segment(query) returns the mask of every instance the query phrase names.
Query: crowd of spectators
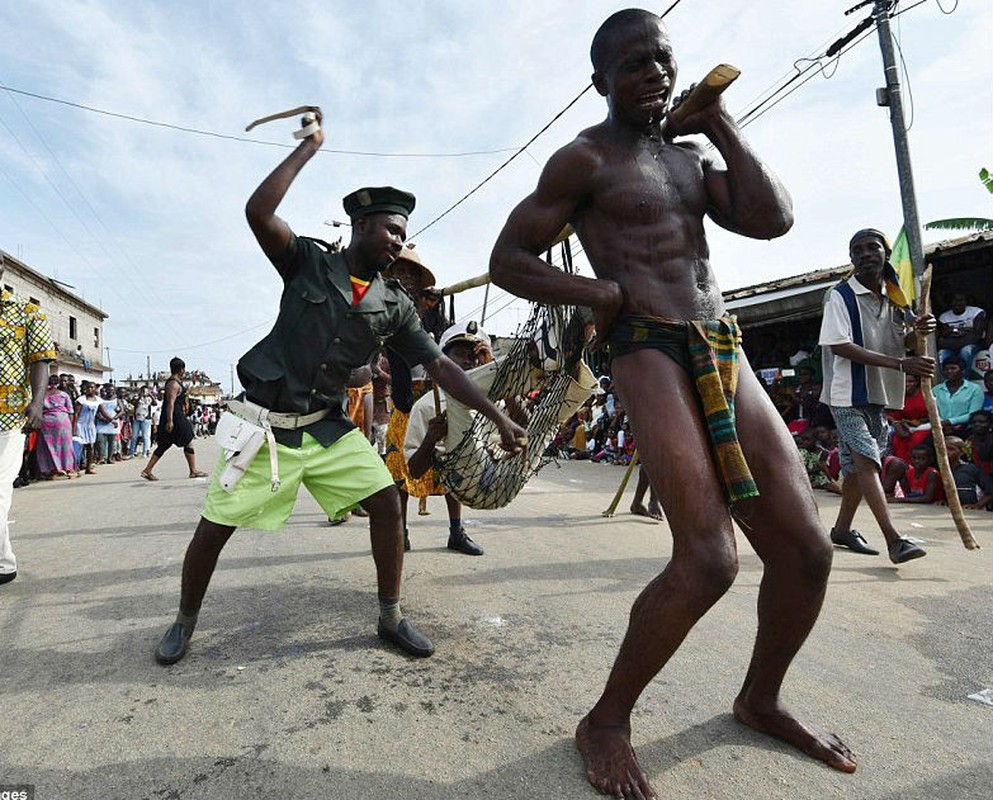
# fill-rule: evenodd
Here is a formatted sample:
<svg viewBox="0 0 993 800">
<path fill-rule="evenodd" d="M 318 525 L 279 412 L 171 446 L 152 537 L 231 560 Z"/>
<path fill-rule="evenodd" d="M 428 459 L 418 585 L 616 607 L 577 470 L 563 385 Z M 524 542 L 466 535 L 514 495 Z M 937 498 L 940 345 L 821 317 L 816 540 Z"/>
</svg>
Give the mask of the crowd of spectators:
<svg viewBox="0 0 993 800">
<path fill-rule="evenodd" d="M 956 293 L 948 310 L 940 314 L 937 336 L 940 372 L 933 380 L 932 392 L 948 447 L 950 465 L 962 505 L 971 508 L 993 510 L 993 371 L 990 364 L 990 348 L 993 331 L 982 308 L 968 304 L 964 294 Z M 819 355 L 817 347 L 799 347 L 788 360 L 789 367 L 755 370 L 794 437 L 813 487 L 836 493 L 840 491 L 840 469 L 834 425 L 829 407 L 820 402 Z M 882 482 L 890 503 L 932 503 L 945 501 L 921 380 L 913 375 L 906 375 L 906 399 L 902 409 L 888 411 L 889 445 L 884 457 Z"/>
<path fill-rule="evenodd" d="M 967 303 L 964 296 L 956 295 L 949 311 L 939 316 L 940 373 L 934 379 L 932 390 L 947 441 L 951 466 L 963 506 L 993 510 L 993 375 L 989 355 L 991 333 L 982 310 Z M 785 366 L 764 366 L 754 371 L 794 438 L 813 488 L 837 494 L 841 492 L 841 474 L 837 434 L 829 406 L 821 402 L 820 347 L 758 337 L 759 347 L 772 348 Z M 943 502 L 944 494 L 937 468 L 932 435 L 919 377 L 906 375 L 906 403 L 902 409 L 889 412 L 889 441 L 882 481 L 891 502 Z M 636 447 L 625 413 L 609 376 L 601 378 L 599 392 L 561 427 L 545 452 L 550 457 L 623 465 L 629 464 Z M 759 356 L 752 361 L 765 364 L 770 360 Z M 945 346 L 954 341 L 961 345 L 956 348 Z M 949 333 L 958 324 L 960 333 Z"/>
<path fill-rule="evenodd" d="M 44 426 L 28 436 L 23 467 L 15 486 L 34 480 L 62 480 L 96 472 L 95 467 L 148 456 L 155 440 L 161 407 L 160 392 L 155 386 L 131 390 L 84 380 L 78 387 L 72 374 L 53 375 L 46 392 Z M 993 370 L 989 361 L 993 329 L 985 311 L 956 293 L 948 310 L 938 316 L 939 373 L 932 389 L 948 444 L 950 460 L 963 505 L 993 510 Z M 793 436 L 813 487 L 833 493 L 841 492 L 838 441 L 829 407 L 820 401 L 819 348 L 815 346 L 768 340 L 785 367 L 764 366 L 754 371 Z M 907 375 L 905 407 L 889 412 L 890 433 L 882 480 L 891 502 L 940 503 L 944 498 L 920 379 Z M 560 428 L 545 452 L 549 457 L 585 460 L 600 464 L 628 465 L 637 447 L 626 414 L 609 376 L 603 376 L 596 394 Z M 382 454 L 389 413 L 389 372 L 384 358 L 380 360 L 363 390 L 372 402 L 366 432 Z M 190 400 L 185 410 L 197 437 L 213 435 L 222 407 L 201 404 Z M 765 364 L 770 360 L 751 355 L 753 362 Z"/>
<path fill-rule="evenodd" d="M 46 392 L 42 426 L 26 438 L 23 462 L 15 486 L 22 486 L 34 480 L 67 480 L 96 472 L 96 466 L 119 463 L 137 457 L 147 458 L 154 447 L 161 411 L 161 390 L 153 385 L 130 390 L 107 383 L 84 380 L 77 384 L 73 374 L 51 375 Z M 222 407 L 189 400 L 185 410 L 198 438 L 213 435 Z"/>
<path fill-rule="evenodd" d="M 549 457 L 579 460 L 589 460 L 594 463 L 625 465 L 630 463 L 636 448 L 635 441 L 625 412 L 609 376 L 600 377 L 597 393 L 560 427 L 545 452 Z"/>
</svg>

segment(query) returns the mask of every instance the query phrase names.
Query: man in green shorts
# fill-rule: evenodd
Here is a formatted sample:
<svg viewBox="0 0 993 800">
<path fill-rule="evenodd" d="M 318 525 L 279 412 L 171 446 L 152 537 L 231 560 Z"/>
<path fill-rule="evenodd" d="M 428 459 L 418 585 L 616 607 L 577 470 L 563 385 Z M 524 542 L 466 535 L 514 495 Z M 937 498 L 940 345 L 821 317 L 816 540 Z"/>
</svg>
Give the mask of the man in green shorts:
<svg viewBox="0 0 993 800">
<path fill-rule="evenodd" d="M 359 503 L 369 514 L 373 558 L 376 565 L 380 611 L 377 634 L 411 655 L 425 657 L 434 653 L 433 644 L 402 615 L 399 604 L 403 549 L 399 496 L 392 477 L 377 453 L 344 413 L 345 386 L 351 369 L 364 364 L 383 346 L 393 349 L 411 365 L 424 364 L 432 379 L 461 401 L 491 418 L 500 430 L 502 447 L 517 453 L 526 434 L 468 381 L 461 369 L 447 358 L 422 328 L 413 303 L 396 281 L 385 280 L 378 274 L 398 257 L 406 236 L 407 218 L 416 201 L 411 194 L 389 187 L 362 188 L 343 199 L 352 223 L 350 244 L 341 252 L 332 252 L 316 240 L 296 236 L 275 211 L 293 180 L 323 143 L 321 129 L 306 138 L 260 185 L 246 204 L 246 216 L 257 241 L 284 281 L 279 315 L 271 332 L 239 360 L 238 371 L 246 398 L 230 406 L 248 421 L 269 429 L 266 440 L 234 486 L 228 479 L 231 465 L 222 459 L 212 478 L 202 517 L 184 558 L 179 612 L 154 653 L 159 664 L 173 664 L 184 657 L 218 556 L 234 530 L 240 525 L 279 531 L 291 513 L 300 483 L 304 484 L 330 518 Z"/>
</svg>

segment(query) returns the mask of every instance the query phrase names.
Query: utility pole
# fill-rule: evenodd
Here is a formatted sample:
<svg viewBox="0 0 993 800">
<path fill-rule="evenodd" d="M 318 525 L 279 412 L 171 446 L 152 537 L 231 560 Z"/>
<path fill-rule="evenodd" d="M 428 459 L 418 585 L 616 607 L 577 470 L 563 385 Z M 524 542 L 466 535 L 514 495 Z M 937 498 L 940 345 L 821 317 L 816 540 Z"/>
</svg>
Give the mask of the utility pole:
<svg viewBox="0 0 993 800">
<path fill-rule="evenodd" d="M 234 364 L 230 364 L 230 395 L 234 398 Z"/>
<path fill-rule="evenodd" d="M 146 378 L 150 383 L 151 379 L 150 356 L 146 355 Z"/>
<path fill-rule="evenodd" d="M 886 87 L 876 90 L 877 105 L 888 106 L 895 147 L 904 223 L 915 278 L 919 281 L 924 269 L 924 254 L 916 202 L 909 147 L 907 138 L 900 85 L 889 21 L 889 13 L 898 0 L 875 0 L 873 12 L 882 55 Z"/>
</svg>

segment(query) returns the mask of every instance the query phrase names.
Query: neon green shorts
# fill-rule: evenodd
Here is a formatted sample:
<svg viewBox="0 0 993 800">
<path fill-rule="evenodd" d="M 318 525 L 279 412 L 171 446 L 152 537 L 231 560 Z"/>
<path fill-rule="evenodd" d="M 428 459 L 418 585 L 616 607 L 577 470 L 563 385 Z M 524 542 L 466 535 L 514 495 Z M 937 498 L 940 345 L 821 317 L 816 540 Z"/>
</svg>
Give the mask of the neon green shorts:
<svg viewBox="0 0 993 800">
<path fill-rule="evenodd" d="M 263 445 L 232 493 L 224 492 L 219 483 L 219 478 L 226 461 L 220 458 L 212 477 L 202 516 L 208 520 L 221 525 L 277 531 L 283 528 L 293 509 L 300 484 L 304 485 L 330 518 L 335 518 L 371 495 L 394 484 L 391 474 L 374 448 L 358 429 L 353 429 L 328 447 L 323 446 L 305 431 L 300 449 L 277 444 L 277 451 L 280 486 L 277 492 L 271 491 L 271 474 L 268 443 Z"/>
</svg>

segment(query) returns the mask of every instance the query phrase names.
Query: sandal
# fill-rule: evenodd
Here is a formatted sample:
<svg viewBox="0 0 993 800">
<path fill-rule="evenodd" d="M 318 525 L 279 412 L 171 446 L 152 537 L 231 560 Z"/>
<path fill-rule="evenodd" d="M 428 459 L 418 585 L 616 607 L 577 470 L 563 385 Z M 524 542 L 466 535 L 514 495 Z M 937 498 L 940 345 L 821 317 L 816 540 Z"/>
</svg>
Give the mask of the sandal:
<svg viewBox="0 0 993 800">
<path fill-rule="evenodd" d="M 153 474 L 143 471 L 139 473 L 141 477 L 149 481 L 158 481 L 159 479 L 155 476 Z"/>
<path fill-rule="evenodd" d="M 207 477 L 207 473 L 200 471 L 194 471 L 189 474 L 189 479 Z"/>
</svg>

